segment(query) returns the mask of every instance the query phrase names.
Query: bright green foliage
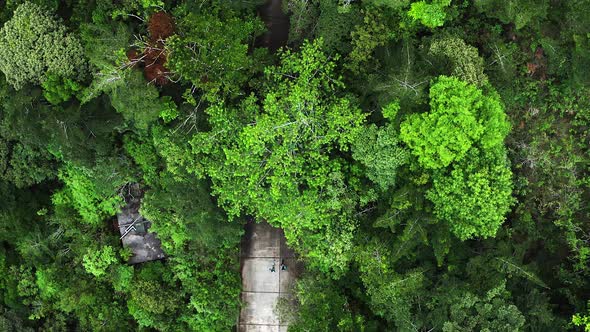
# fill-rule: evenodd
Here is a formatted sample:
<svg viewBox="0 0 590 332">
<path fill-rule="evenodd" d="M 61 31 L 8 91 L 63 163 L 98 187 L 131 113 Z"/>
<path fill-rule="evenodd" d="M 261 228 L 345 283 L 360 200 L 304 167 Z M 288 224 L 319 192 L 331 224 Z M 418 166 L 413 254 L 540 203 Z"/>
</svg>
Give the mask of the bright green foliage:
<svg viewBox="0 0 590 332">
<path fill-rule="evenodd" d="M 63 78 L 59 76 L 51 74 L 47 74 L 46 79 L 42 82 L 43 92 L 44 97 L 52 104 L 56 105 L 69 100 L 78 92 L 82 89 L 82 86 L 78 83 L 68 78 Z"/>
<path fill-rule="evenodd" d="M 234 17 L 223 20 L 216 15 L 208 13 L 190 13 L 178 19 L 178 34 L 167 39 L 166 46 L 169 56 L 166 66 L 171 71 L 187 82 L 211 95 L 219 94 L 232 96 L 239 95 L 241 85 L 247 82 L 256 65 L 252 57 L 248 55 L 248 44 L 254 37 L 262 31 L 262 25 L 260 21 L 255 19 L 242 19 Z"/>
<path fill-rule="evenodd" d="M 511 174 L 506 161 L 503 141 L 509 130 L 509 126 L 498 96 L 495 92 L 489 91 L 485 94 L 478 88 L 452 77 L 441 76 L 431 88 L 430 95 L 431 112 L 419 115 L 413 113 L 401 126 L 401 137 L 409 146 L 421 165 L 427 169 L 434 169 L 432 189 L 428 191 L 427 196 L 434 204 L 435 215 L 448 224 L 453 234 L 462 240 L 478 236 L 487 237 L 495 235 L 512 203 L 511 193 L 512 189 Z M 446 170 L 447 166 L 452 166 L 452 170 Z"/>
<path fill-rule="evenodd" d="M 572 322 L 574 326 L 584 327 L 584 331 L 586 332 L 590 331 L 590 315 L 588 316 L 579 314 L 575 314 L 572 318 Z M 590 306 L 590 301 L 588 305 Z"/>
<path fill-rule="evenodd" d="M 178 107 L 175 103 L 170 97 L 167 96 L 162 98 L 162 105 L 163 107 L 160 111 L 159 117 L 165 122 L 163 123 L 169 123 L 176 119 L 179 115 Z"/>
<path fill-rule="evenodd" d="M 105 276 L 108 272 L 108 268 L 113 264 L 118 262 L 118 259 L 114 249 L 110 246 L 106 246 L 98 250 L 92 248 L 83 258 L 83 265 L 87 272 L 93 275 L 98 278 Z"/>
<path fill-rule="evenodd" d="M 203 168 L 198 163 L 194 162 L 190 152 L 191 148 L 189 143 L 190 135 L 183 135 L 183 131 L 172 132 L 161 126 L 154 126 L 152 129 L 152 133 L 153 139 L 152 143 L 154 147 L 163 160 L 166 166 L 166 172 L 175 178 L 179 182 L 185 181 L 189 169 L 193 172 L 200 174 L 203 172 Z"/>
<path fill-rule="evenodd" d="M 42 7 L 30 2 L 26 2 L 17 8 L 12 19 L 6 23 L 0 31 L 0 69 L 6 76 L 8 82 L 16 89 L 20 89 L 27 83 L 39 84 L 44 81 L 48 72 L 64 78 L 79 79 L 85 74 L 85 61 L 81 44 L 74 35 L 67 33 L 66 28 L 54 17 Z"/>
<path fill-rule="evenodd" d="M 213 179 L 213 189 L 221 204 L 230 215 L 237 215 L 242 211 L 253 213 L 259 218 L 284 228 L 288 240 L 292 243 L 299 243 L 302 251 L 324 270 L 340 270 L 345 268 L 353 223 L 349 218 L 349 209 L 355 205 L 344 178 L 343 160 L 335 156 L 339 151 L 347 152 L 362 128 L 364 117 L 348 98 L 337 96 L 342 84 L 334 73 L 335 63 L 321 51 L 322 41 L 318 40 L 312 44 L 306 43 L 299 54 L 287 51 L 282 54 L 280 66 L 266 69 L 267 89 L 262 101 L 262 110 L 258 109 L 254 97 L 246 99 L 239 110 L 220 106 L 212 106 L 207 110 L 212 131 L 195 135 L 191 144 L 197 160 L 204 164 L 207 174 Z"/>
<path fill-rule="evenodd" d="M 149 185 L 156 183 L 158 180 L 158 173 L 159 163 L 158 156 L 154 148 L 146 138 L 139 135 L 126 135 L 123 141 L 125 150 L 139 166 L 142 172 L 143 178 Z"/>
<path fill-rule="evenodd" d="M 114 215 L 123 202 L 122 198 L 114 191 L 108 192 L 103 191 L 93 182 L 97 173 L 90 169 L 83 167 L 79 167 L 71 164 L 67 164 L 59 171 L 59 177 L 66 185 L 64 189 L 56 193 L 52 199 L 55 205 L 66 204 L 70 204 L 75 207 L 85 222 L 93 225 L 97 225 L 105 218 Z M 125 184 L 116 182 L 107 186 L 107 190 Z M 106 167 L 106 165 L 101 166 Z"/>
<path fill-rule="evenodd" d="M 467 44 L 460 38 L 453 36 L 449 36 L 433 40 L 430 47 L 429 54 L 439 57 L 444 57 L 451 63 L 452 71 L 452 75 L 464 81 L 475 85 L 480 86 L 487 82 L 487 78 L 483 71 L 484 69 L 484 60 L 479 56 L 477 48 Z"/>
<path fill-rule="evenodd" d="M 113 288 L 117 291 L 121 292 L 129 290 L 133 285 L 134 268 L 131 266 L 123 265 L 119 265 L 116 269 L 112 278 Z"/>
<path fill-rule="evenodd" d="M 510 295 L 506 290 L 505 283 L 499 286 L 490 290 L 482 297 L 469 293 L 463 293 L 456 297 L 450 307 L 450 321 L 444 323 L 443 328 L 444 332 L 488 331 L 509 332 L 522 330 L 525 324 L 525 319 L 517 307 L 507 301 Z"/>
<path fill-rule="evenodd" d="M 453 162 L 461 160 L 474 143 L 487 149 L 501 144 L 509 129 L 502 107 L 497 94 L 484 95 L 481 90 L 456 78 L 441 76 L 431 88 L 430 93 L 430 103 L 431 111 L 423 114 L 413 114 L 404 121 L 401 126 L 400 138 L 411 148 L 413 154 L 417 156 L 420 163 L 424 168 L 437 169 L 446 167 Z"/>
<path fill-rule="evenodd" d="M 425 2 L 427 1 L 422 0 L 417 2 L 412 3 L 408 15 L 413 19 L 420 22 L 427 27 L 434 28 L 442 26 L 445 22 L 447 16 L 446 12 L 446 8 L 451 4 L 451 0 L 434 0 L 430 3 Z"/>
<path fill-rule="evenodd" d="M 547 14 L 549 6 L 549 0 L 475 0 L 474 2 L 476 7 L 481 11 L 492 17 L 497 18 L 504 23 L 514 23 L 517 29 L 521 29 L 528 25 L 531 25 L 544 18 Z"/>
<path fill-rule="evenodd" d="M 435 215 L 449 224 L 453 234 L 462 240 L 475 237 L 490 237 L 495 236 L 497 230 L 505 219 L 505 215 L 509 210 L 513 200 L 511 196 L 512 188 L 511 173 L 505 160 L 505 151 L 501 148 L 488 152 L 480 152 L 473 147 L 461 162 L 455 163 L 449 175 L 435 173 L 433 181 L 433 187 L 426 196 L 435 204 Z"/>
</svg>

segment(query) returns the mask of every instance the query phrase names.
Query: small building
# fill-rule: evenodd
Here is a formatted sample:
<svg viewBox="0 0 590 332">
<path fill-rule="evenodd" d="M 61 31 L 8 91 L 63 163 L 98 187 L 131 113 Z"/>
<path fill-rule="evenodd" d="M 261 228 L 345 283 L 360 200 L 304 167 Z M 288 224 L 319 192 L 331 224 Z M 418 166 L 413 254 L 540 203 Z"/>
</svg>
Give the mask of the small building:
<svg viewBox="0 0 590 332">
<path fill-rule="evenodd" d="M 161 246 L 161 242 L 157 237 L 156 233 L 148 231 L 152 223 L 139 214 L 139 210 L 141 203 L 141 199 L 142 193 L 137 183 L 128 185 L 128 193 L 125 198 L 126 204 L 117 215 L 118 225 L 123 246 L 130 249 L 133 255 L 129 259 L 128 263 L 132 264 L 136 264 L 166 258 Z"/>
</svg>

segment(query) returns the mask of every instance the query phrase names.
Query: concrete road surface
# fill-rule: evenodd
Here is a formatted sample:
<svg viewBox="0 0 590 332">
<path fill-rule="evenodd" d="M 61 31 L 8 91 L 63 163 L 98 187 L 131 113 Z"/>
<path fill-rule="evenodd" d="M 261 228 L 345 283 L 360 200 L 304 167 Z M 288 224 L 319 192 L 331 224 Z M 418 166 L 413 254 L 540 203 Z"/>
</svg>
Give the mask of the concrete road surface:
<svg viewBox="0 0 590 332">
<path fill-rule="evenodd" d="M 281 229 L 271 227 L 267 222 L 261 223 L 249 223 L 246 227 L 246 233 L 242 242 L 241 266 L 242 282 L 242 308 L 239 320 L 239 332 L 282 332 L 287 331 L 287 322 L 280 319 L 275 311 L 276 301 L 280 298 L 290 297 L 296 276 L 302 271 L 302 264 L 296 260 L 294 252 L 286 246 L 284 234 Z M 281 270 L 281 263 L 284 259 L 287 270 Z M 275 272 L 270 271 L 274 264 Z"/>
</svg>

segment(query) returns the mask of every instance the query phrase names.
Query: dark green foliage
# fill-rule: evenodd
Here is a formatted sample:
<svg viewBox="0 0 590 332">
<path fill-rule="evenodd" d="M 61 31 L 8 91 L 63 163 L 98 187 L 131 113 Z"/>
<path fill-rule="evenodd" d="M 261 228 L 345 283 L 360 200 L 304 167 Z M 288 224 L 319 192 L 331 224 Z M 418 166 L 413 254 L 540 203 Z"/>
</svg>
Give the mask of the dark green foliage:
<svg viewBox="0 0 590 332">
<path fill-rule="evenodd" d="M 243 19 L 236 17 L 220 18 L 214 9 L 213 13 L 190 13 L 181 12 L 177 22 L 178 34 L 167 39 L 165 45 L 170 55 L 166 66 L 182 80 L 191 84 L 195 88 L 201 89 L 212 97 L 216 94 L 234 96 L 242 94 L 239 87 L 245 83 L 256 69 L 255 59 L 248 55 L 248 43 L 258 34 L 262 31 L 262 25 L 259 20 L 252 18 Z"/>
<path fill-rule="evenodd" d="M 280 312 L 281 316 L 290 323 L 289 330 L 296 331 L 349 331 L 355 328 L 362 329 L 362 317 L 355 317 L 350 308 L 346 298 L 331 281 L 320 275 L 309 275 L 299 281 L 295 290 L 297 301 L 294 308 L 287 300 L 279 304 Z"/>
<path fill-rule="evenodd" d="M 42 182 L 47 179 L 53 179 L 55 176 L 54 161 L 50 153 L 44 150 L 14 141 L 6 141 L 0 138 L 0 178 L 5 180 L 11 182 L 18 187 L 25 187 Z"/>
<path fill-rule="evenodd" d="M 490 16 L 498 19 L 504 23 L 513 23 L 518 30 L 528 25 L 533 25 L 546 16 L 548 11 L 549 4 L 548 0 L 493 0 L 476 0 L 475 5 L 479 10 Z"/>
<path fill-rule="evenodd" d="M 442 330 L 446 332 L 463 331 L 518 331 L 523 328 L 525 321 L 524 317 L 519 311 L 517 307 L 506 301 L 510 298 L 510 294 L 506 291 L 504 283 L 486 292 L 485 296 L 479 297 L 468 292 L 450 297 L 449 320 L 444 323 Z"/>
<path fill-rule="evenodd" d="M 325 51 L 330 54 L 334 52 L 341 54 L 347 53 L 351 51 L 351 33 L 356 25 L 361 23 L 361 18 L 359 6 L 355 5 L 351 5 L 347 7 L 342 6 L 335 1 L 311 1 L 291 0 L 286 3 L 291 15 L 290 20 L 291 24 L 289 42 L 300 45 L 305 39 L 319 38 L 323 38 Z"/>
<path fill-rule="evenodd" d="M 147 130 L 151 123 L 155 122 L 159 117 L 161 112 L 167 109 L 167 105 L 159 97 L 158 90 L 151 84 L 145 80 L 141 72 L 132 69 L 131 72 L 125 74 L 121 84 L 112 89 L 109 93 L 111 104 L 116 111 L 122 114 L 125 119 L 131 126 L 143 131 Z"/>
<path fill-rule="evenodd" d="M 263 31 L 282 28 L 259 19 L 258 7 L 266 1 L 57 0 L 10 0 L 0 4 L 0 277 L 0 331 L 234 331 L 241 310 L 240 247 L 245 222 L 264 220 L 282 229 L 305 269 L 276 309 L 292 331 L 581 331 L 589 328 L 590 260 L 590 76 L 590 0 L 495 0 L 456 1 L 442 0 L 286 0 L 273 2 L 274 13 L 291 22 L 289 31 Z M 137 207 L 161 242 L 166 259 L 133 265 L 126 263 L 133 253 L 122 246 L 115 216 L 132 195 L 141 202 Z M 155 14 L 172 17 L 171 36 L 159 40 L 149 33 L 159 29 Z M 263 47 L 274 33 L 290 36 L 287 45 L 276 53 Z"/>
</svg>

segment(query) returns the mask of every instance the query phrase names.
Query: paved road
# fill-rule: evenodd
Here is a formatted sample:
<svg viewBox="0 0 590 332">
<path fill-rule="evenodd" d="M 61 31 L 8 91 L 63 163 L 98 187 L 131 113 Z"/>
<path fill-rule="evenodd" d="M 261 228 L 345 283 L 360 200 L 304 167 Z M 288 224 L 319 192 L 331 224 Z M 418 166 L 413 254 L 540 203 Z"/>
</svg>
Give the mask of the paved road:
<svg viewBox="0 0 590 332">
<path fill-rule="evenodd" d="M 302 264 L 297 262 L 293 251 L 286 246 L 284 235 L 282 229 L 274 228 L 266 223 L 251 223 L 246 226 L 246 233 L 242 242 L 241 268 L 242 280 L 242 308 L 239 323 L 239 332 L 282 332 L 287 331 L 287 323 L 279 318 L 274 311 L 278 298 L 290 297 L 295 279 L 302 269 Z M 283 259 L 288 269 L 281 271 L 281 263 Z M 269 271 L 274 264 L 275 272 Z"/>
</svg>

